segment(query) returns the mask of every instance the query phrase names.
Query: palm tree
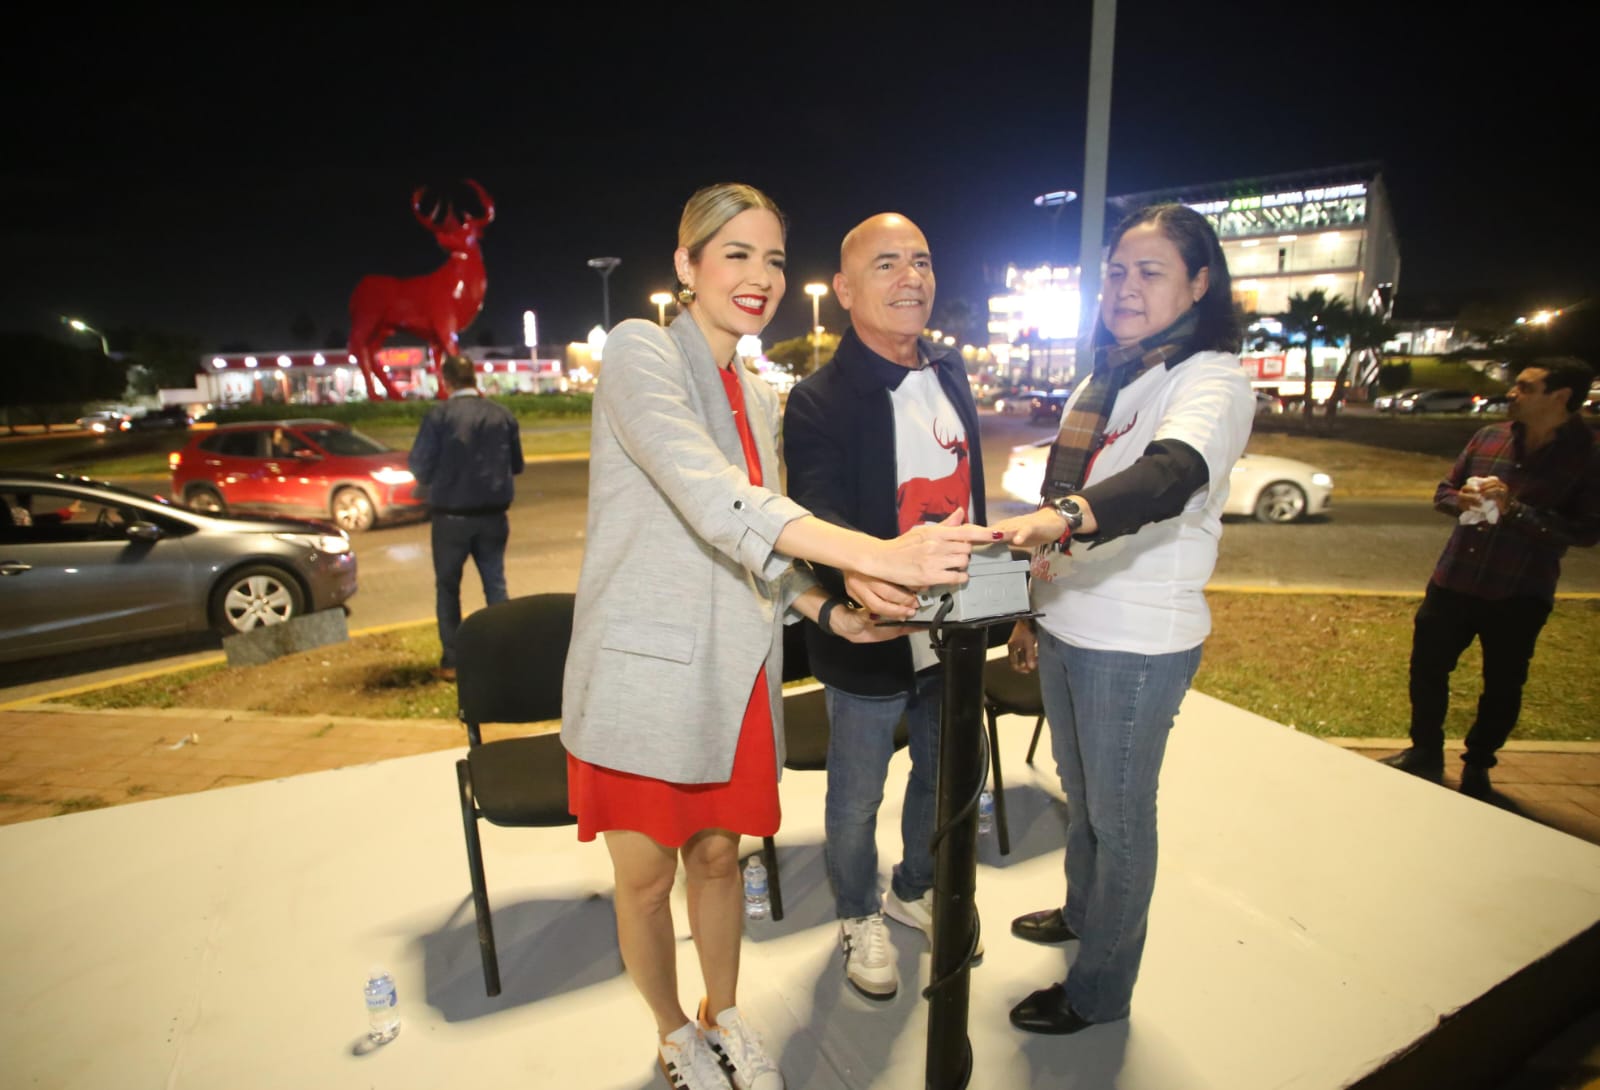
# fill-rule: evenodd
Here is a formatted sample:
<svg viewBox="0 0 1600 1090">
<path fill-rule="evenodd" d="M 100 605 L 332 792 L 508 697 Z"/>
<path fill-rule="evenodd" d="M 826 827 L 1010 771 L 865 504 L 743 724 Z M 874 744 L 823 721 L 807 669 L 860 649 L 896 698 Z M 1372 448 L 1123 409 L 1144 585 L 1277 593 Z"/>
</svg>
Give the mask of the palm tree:
<svg viewBox="0 0 1600 1090">
<path fill-rule="evenodd" d="M 1398 331 L 1381 314 L 1363 309 L 1353 309 L 1346 312 L 1332 332 L 1345 338 L 1345 355 L 1338 372 L 1326 412 L 1331 431 L 1339 402 L 1351 373 L 1355 358 L 1361 353 L 1370 351 L 1381 357 L 1383 345 L 1394 337 Z"/>
<path fill-rule="evenodd" d="M 1348 303 L 1339 295 L 1329 297 L 1319 288 L 1303 295 L 1297 294 L 1288 299 L 1288 310 L 1278 316 L 1288 336 L 1301 335 L 1305 338 L 1305 362 L 1304 419 L 1308 432 L 1313 426 L 1315 405 L 1312 390 L 1313 353 L 1315 345 L 1326 337 L 1329 325 L 1337 326 L 1349 311 Z"/>
</svg>

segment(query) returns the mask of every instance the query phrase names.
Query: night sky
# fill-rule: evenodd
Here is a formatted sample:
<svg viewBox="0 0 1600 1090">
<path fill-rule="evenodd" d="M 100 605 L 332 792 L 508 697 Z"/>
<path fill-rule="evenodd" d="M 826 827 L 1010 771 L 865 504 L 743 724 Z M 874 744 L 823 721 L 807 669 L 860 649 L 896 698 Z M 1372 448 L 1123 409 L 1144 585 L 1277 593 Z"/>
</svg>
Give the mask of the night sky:
<svg viewBox="0 0 1600 1090">
<path fill-rule="evenodd" d="M 792 4 L 773 10 L 680 3 L 625 16 L 618 5 L 564 5 L 562 19 L 461 5 L 361 19 L 257 13 L 220 22 L 54 22 L 0 45 L 8 95 L 0 155 L 1 329 L 60 330 L 57 314 L 76 314 L 103 329 L 142 325 L 260 349 L 296 346 L 296 319 L 325 334 L 346 329 L 348 294 L 364 272 L 417 275 L 438 266 L 442 255 L 409 211 L 412 187 L 478 178 L 498 202 L 485 242 L 489 301 L 465 342 L 521 343 L 521 311 L 537 310 L 544 344 L 579 338 L 601 318 L 601 282 L 587 258 L 621 257 L 610 284 L 612 319 L 656 314 L 648 294 L 669 287 L 677 217 L 688 194 L 709 181 L 742 180 L 767 189 L 790 216 L 790 287 L 767 339 L 801 335 L 811 319 L 802 283 L 832 276 L 841 233 L 869 214 L 893 208 L 914 218 L 930 237 L 941 296 L 982 304 L 1006 262 L 1077 261 L 1079 207 L 1070 206 L 1054 232 L 1031 198 L 1047 189 L 1081 188 L 1089 32 L 1087 3 L 1014 8 L 989 3 L 950 9 Z M 1401 242 L 1400 314 L 1487 300 L 1523 307 L 1567 305 L 1600 292 L 1589 176 L 1577 166 L 1597 132 L 1592 49 L 1557 7 L 1526 28 L 1508 8 L 1480 25 L 1456 5 L 1431 18 L 1393 4 L 1171 5 L 1123 0 L 1117 23 L 1109 191 L 1111 195 L 1374 160 L 1383 164 Z M 832 329 L 843 323 L 831 294 L 820 317 Z"/>
</svg>

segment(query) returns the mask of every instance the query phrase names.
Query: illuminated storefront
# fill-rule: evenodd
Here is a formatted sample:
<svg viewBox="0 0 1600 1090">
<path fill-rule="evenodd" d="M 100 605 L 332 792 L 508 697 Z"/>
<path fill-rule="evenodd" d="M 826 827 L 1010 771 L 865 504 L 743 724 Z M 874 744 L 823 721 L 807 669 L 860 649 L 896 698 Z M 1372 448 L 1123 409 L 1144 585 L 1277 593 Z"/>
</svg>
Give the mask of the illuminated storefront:
<svg viewBox="0 0 1600 1090">
<path fill-rule="evenodd" d="M 1073 266 L 1040 266 L 1029 270 L 1007 265 L 1003 293 L 989 298 L 989 355 L 993 358 L 992 374 L 980 376 L 984 384 L 1053 387 L 1067 384 L 1073 375 L 1080 306 L 1079 269 Z"/>
<path fill-rule="evenodd" d="M 367 399 L 366 386 L 353 356 L 343 351 L 327 349 L 320 351 L 301 351 L 212 354 L 203 358 L 196 383 L 203 400 L 216 404 L 330 404 Z M 490 358 L 487 349 L 463 353 L 474 360 L 479 388 L 490 394 L 546 392 L 562 387 L 561 360 Z M 438 391 L 433 376 L 427 372 L 427 349 L 418 346 L 380 349 L 374 360 L 392 386 L 408 397 L 433 398 Z"/>
</svg>

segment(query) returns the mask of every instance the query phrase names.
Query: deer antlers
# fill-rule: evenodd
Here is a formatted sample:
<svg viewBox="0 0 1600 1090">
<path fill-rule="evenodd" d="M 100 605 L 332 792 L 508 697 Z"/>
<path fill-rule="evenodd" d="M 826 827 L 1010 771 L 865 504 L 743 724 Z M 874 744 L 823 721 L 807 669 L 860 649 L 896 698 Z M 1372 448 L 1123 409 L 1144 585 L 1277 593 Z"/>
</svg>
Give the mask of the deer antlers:
<svg viewBox="0 0 1600 1090">
<path fill-rule="evenodd" d="M 429 212 L 422 212 L 422 203 L 427 187 L 420 186 L 414 190 L 412 198 L 412 209 L 419 223 L 433 234 L 449 233 L 463 227 L 474 230 L 479 229 L 493 221 L 495 212 L 493 199 L 483 187 L 473 179 L 465 179 L 466 184 L 475 192 L 484 212 L 479 216 L 465 215 L 458 217 L 453 204 L 448 201 L 443 202 L 444 217 L 440 219 L 441 202 L 436 200 Z"/>
<path fill-rule="evenodd" d="M 965 456 L 967 452 L 966 444 L 962 436 L 953 433 L 948 439 L 940 435 L 938 427 L 935 423 L 934 432 L 934 438 L 937 444 L 943 449 L 953 451 L 959 458 Z"/>
</svg>

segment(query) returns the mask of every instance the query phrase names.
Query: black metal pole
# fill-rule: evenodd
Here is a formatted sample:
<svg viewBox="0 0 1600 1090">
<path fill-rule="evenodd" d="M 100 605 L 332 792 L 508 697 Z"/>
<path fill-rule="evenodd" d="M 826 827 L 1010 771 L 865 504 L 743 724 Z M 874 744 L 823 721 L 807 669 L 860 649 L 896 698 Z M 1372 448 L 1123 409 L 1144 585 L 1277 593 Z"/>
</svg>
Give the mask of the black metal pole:
<svg viewBox="0 0 1600 1090">
<path fill-rule="evenodd" d="M 985 766 L 982 699 L 982 674 L 987 645 L 985 626 L 945 628 L 944 637 L 941 727 L 936 788 L 934 924 L 926 1058 L 925 1085 L 930 1090 L 959 1090 L 968 1084 L 972 1068 L 971 1047 L 967 1036 L 970 962 L 977 940 L 977 917 L 974 898 L 976 874 L 976 802 L 983 785 Z"/>
</svg>

